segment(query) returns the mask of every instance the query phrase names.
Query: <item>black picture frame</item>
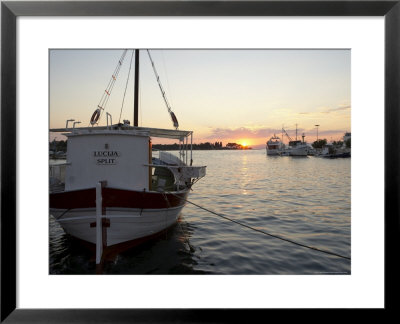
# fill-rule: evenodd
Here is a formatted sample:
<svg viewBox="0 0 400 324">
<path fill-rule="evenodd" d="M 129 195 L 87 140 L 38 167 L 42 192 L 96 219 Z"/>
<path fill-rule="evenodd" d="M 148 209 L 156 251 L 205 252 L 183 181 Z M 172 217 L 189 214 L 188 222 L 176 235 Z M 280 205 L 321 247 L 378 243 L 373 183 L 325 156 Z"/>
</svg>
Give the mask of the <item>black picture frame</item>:
<svg viewBox="0 0 400 324">
<path fill-rule="evenodd" d="M 400 0 L 388 1 L 356 1 L 352 0 L 346 1 L 284 1 L 165 1 L 85 1 L 5 1 L 1 3 L 1 322 L 12 323 L 80 323 L 177 322 L 181 323 L 208 322 L 235 322 L 242 316 L 255 319 L 259 316 L 264 316 L 267 310 L 185 309 L 16 309 L 16 189 L 16 166 L 17 162 L 16 151 L 16 80 L 16 48 L 17 40 L 16 19 L 20 16 L 384 16 L 385 20 L 385 174 L 385 303 L 384 310 L 388 311 L 396 309 L 396 297 L 399 286 L 399 276 L 393 262 L 398 257 L 399 235 L 399 208 L 400 204 L 399 185 L 400 176 L 398 171 L 400 150 L 399 144 L 400 62 Z"/>
</svg>

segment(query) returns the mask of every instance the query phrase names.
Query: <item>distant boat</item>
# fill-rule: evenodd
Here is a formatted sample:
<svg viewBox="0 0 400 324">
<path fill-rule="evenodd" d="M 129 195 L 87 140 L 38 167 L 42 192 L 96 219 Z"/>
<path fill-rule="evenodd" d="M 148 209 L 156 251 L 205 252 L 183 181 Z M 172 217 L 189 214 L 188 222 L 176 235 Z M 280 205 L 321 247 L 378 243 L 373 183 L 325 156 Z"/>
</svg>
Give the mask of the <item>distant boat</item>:
<svg viewBox="0 0 400 324">
<path fill-rule="evenodd" d="M 349 152 L 343 152 L 339 153 L 336 153 L 332 154 L 324 155 L 321 157 L 328 158 L 347 158 L 351 157 L 351 153 Z"/>
<path fill-rule="evenodd" d="M 290 156 L 290 149 L 288 148 L 284 149 L 282 149 L 280 155 L 283 156 Z"/>
<path fill-rule="evenodd" d="M 334 143 L 329 143 L 325 145 L 322 149 L 321 154 L 320 152 L 319 157 L 328 158 L 347 158 L 351 157 L 351 147 L 350 149 L 351 134 L 350 132 L 346 132 L 343 137 L 343 143 L 341 146 L 335 145 L 332 144 Z"/>
<path fill-rule="evenodd" d="M 286 135 L 289 139 L 288 148 L 282 150 L 281 155 L 296 156 L 307 156 L 308 154 L 309 148 L 305 141 L 304 140 L 305 134 L 303 133 L 302 137 L 302 141 L 298 140 L 297 139 L 297 123 L 296 126 L 296 139 L 294 140 L 290 137 L 283 127 L 282 128 L 282 133 Z"/>
<path fill-rule="evenodd" d="M 307 156 L 308 154 L 308 145 L 303 142 L 299 140 L 297 141 L 293 141 L 289 142 L 289 156 Z"/>
<path fill-rule="evenodd" d="M 273 135 L 266 144 L 266 151 L 267 155 L 273 156 L 280 155 L 281 153 L 282 147 L 282 143 L 279 137 L 277 137 L 274 133 L 274 137 Z"/>
<path fill-rule="evenodd" d="M 343 142 L 344 142 L 343 144 L 347 143 L 346 142 L 346 141 L 351 140 L 351 132 L 345 132 L 344 136 L 343 137 Z"/>
<path fill-rule="evenodd" d="M 51 170 L 50 189 L 50 212 L 67 233 L 82 240 L 98 245 L 103 248 L 154 236 L 175 223 L 186 202 L 186 198 L 195 182 L 206 175 L 206 166 L 192 166 L 192 153 L 191 146 L 193 131 L 178 130 L 178 121 L 166 101 L 175 129 L 168 129 L 137 127 L 137 105 L 138 91 L 136 87 L 135 92 L 135 114 L 133 127 L 127 119 L 122 123 L 112 124 L 111 115 L 107 113 L 107 126 L 97 126 L 104 107 L 101 103 L 90 118 L 90 127 L 68 128 L 68 120 L 65 128 L 49 130 L 53 132 L 62 132 L 68 137 L 66 163 L 57 165 L 52 168 L 63 168 L 64 172 Z M 179 157 L 166 152 L 152 150 L 152 141 L 153 137 L 174 139 L 180 142 Z M 163 90 L 149 52 L 148 53 L 161 90 Z M 115 71 L 110 81 L 111 89 L 116 78 Z M 121 65 L 127 50 L 125 50 L 117 68 Z M 111 90 L 106 89 L 106 97 L 110 96 Z M 136 49 L 136 61 L 140 57 Z M 137 61 L 136 70 L 140 66 Z M 138 76 L 137 70 L 134 77 Z"/>
<path fill-rule="evenodd" d="M 313 147 L 309 146 L 307 146 L 307 155 L 310 156 L 314 156 L 316 155 L 316 151 Z"/>
<path fill-rule="evenodd" d="M 333 144 L 329 143 L 323 147 L 323 148 L 320 155 L 318 156 L 325 158 L 346 158 L 351 157 L 351 152 L 347 149 L 343 147 L 335 147 Z"/>
</svg>

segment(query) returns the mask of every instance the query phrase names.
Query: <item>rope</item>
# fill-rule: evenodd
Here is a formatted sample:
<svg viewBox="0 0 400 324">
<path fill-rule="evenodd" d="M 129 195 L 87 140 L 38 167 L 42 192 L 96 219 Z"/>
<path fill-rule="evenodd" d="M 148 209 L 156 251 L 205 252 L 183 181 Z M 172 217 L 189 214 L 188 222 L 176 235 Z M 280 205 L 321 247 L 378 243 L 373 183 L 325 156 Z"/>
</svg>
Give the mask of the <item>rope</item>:
<svg viewBox="0 0 400 324">
<path fill-rule="evenodd" d="M 282 240 L 287 242 L 290 243 L 316 251 L 324 253 L 345 259 L 350 260 L 352 258 L 345 256 L 336 253 L 310 246 L 287 239 L 277 235 L 272 234 L 267 232 L 250 226 L 234 220 L 203 207 L 199 205 L 188 200 L 178 196 L 170 192 L 173 195 L 199 208 L 211 213 L 224 219 L 257 232 Z"/>
<path fill-rule="evenodd" d="M 57 217 L 54 218 L 57 220 L 58 220 L 63 216 L 69 211 L 72 209 L 70 208 L 68 209 L 66 209 L 62 214 Z"/>
<path fill-rule="evenodd" d="M 163 98 L 166 105 L 168 111 L 170 115 L 173 122 L 174 127 L 178 130 L 179 124 L 174 113 L 173 113 L 167 98 L 163 87 L 161 83 L 160 78 L 157 71 L 153 60 L 150 54 L 149 50 L 147 50 L 147 51 L 152 67 L 157 81 Z"/>
<path fill-rule="evenodd" d="M 96 109 L 100 109 L 100 116 L 97 122 L 97 124 L 98 124 L 105 109 L 109 99 L 114 86 L 114 85 L 119 73 L 126 54 L 127 53 L 127 49 L 125 49 L 122 54 L 112 75 L 109 81 L 106 89 L 103 93 L 99 102 Z"/>
<path fill-rule="evenodd" d="M 127 80 L 124 93 L 123 97 L 122 104 L 120 112 L 119 120 L 118 123 L 120 123 L 120 121 L 121 117 L 124 104 L 124 102 L 125 98 L 130 76 L 131 68 L 133 56 L 134 51 L 132 49 L 132 54 L 131 58 L 130 63 L 128 74 Z"/>
<path fill-rule="evenodd" d="M 172 93 L 168 76 L 168 73 L 167 68 L 163 51 L 162 50 L 160 51 L 164 68 L 167 83 L 167 87 L 171 104 L 171 106 L 174 106 L 174 103 L 172 99 Z"/>
</svg>

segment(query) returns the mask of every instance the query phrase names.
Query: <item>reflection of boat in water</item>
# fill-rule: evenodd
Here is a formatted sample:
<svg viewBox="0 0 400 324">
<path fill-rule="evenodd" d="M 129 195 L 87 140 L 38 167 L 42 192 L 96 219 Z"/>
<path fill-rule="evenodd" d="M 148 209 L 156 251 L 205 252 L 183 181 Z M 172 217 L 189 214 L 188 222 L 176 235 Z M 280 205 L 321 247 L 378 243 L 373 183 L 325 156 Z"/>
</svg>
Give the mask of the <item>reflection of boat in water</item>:
<svg viewBox="0 0 400 324">
<path fill-rule="evenodd" d="M 68 121 L 65 128 L 50 130 L 54 132 L 64 132 L 68 139 L 67 160 L 65 164 L 59 164 L 51 168 L 50 205 L 50 212 L 67 233 L 82 240 L 95 244 L 101 248 L 153 236 L 157 233 L 161 232 L 176 222 L 191 188 L 196 181 L 205 175 L 205 166 L 192 166 L 192 153 L 191 144 L 193 131 L 178 130 L 178 122 L 167 101 L 163 92 L 164 99 L 176 129 L 166 129 L 138 127 L 138 90 L 135 86 L 135 108 L 134 127 L 126 119 L 123 123 L 113 124 L 108 122 L 111 115 L 107 113 L 107 126 L 97 126 L 105 104 L 101 101 L 91 118 L 89 127 L 75 128 L 68 128 Z M 151 150 L 153 137 L 179 140 L 180 146 L 179 157 L 167 152 Z M 110 94 L 118 72 L 114 72 L 106 92 L 106 100 Z M 125 49 L 116 69 L 121 65 L 127 51 Z M 149 52 L 148 52 L 158 83 L 159 79 Z M 136 71 L 138 68 L 138 51 L 136 50 Z M 138 78 L 138 70 L 134 75 Z M 55 171 L 58 167 L 60 172 Z"/>
<path fill-rule="evenodd" d="M 266 144 L 266 151 L 267 155 L 280 155 L 282 147 L 281 139 L 274 134 Z"/>
</svg>

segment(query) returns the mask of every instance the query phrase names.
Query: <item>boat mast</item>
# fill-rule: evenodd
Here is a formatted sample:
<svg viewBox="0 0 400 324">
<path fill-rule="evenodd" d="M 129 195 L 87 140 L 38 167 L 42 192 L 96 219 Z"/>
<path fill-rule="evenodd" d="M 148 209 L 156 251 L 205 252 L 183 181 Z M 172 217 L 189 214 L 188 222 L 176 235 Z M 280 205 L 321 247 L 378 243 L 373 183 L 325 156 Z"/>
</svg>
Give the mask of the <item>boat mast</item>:
<svg viewBox="0 0 400 324">
<path fill-rule="evenodd" d="M 133 126 L 137 127 L 138 125 L 138 107 L 139 87 L 139 51 L 137 48 L 135 51 L 135 77 L 134 96 L 134 115 Z"/>
</svg>

